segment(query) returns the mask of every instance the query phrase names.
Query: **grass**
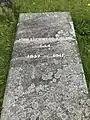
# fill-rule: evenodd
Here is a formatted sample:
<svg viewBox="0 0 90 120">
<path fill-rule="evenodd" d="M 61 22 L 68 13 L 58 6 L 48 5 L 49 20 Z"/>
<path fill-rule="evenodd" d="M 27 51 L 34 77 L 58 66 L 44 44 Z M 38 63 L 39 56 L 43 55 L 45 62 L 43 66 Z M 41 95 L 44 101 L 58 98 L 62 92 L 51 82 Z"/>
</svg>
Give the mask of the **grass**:
<svg viewBox="0 0 90 120">
<path fill-rule="evenodd" d="M 18 14 L 22 12 L 42 12 L 65 11 L 70 11 L 73 19 L 76 32 L 77 38 L 78 43 L 81 56 L 85 73 L 87 83 L 89 92 L 90 90 L 90 7 L 88 7 L 89 0 L 14 0 L 15 9 L 14 14 L 15 12 L 15 18 L 13 19 L 14 16 L 10 15 L 12 14 L 10 13 L 6 15 L 1 15 L 0 13 L 0 112 L 2 108 L 3 97 L 5 89 L 7 76 L 8 74 L 9 67 L 12 50 L 13 45 L 14 41 L 14 39 L 16 27 L 15 28 L 18 18 Z"/>
</svg>

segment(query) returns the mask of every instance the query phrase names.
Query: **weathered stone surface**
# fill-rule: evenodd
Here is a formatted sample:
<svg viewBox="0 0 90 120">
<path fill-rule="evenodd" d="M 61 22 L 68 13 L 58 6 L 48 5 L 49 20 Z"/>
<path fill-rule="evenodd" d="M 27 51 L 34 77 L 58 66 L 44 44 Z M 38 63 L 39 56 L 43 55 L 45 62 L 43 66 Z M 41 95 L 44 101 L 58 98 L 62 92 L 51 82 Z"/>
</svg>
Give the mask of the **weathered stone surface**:
<svg viewBox="0 0 90 120">
<path fill-rule="evenodd" d="M 57 32 L 57 31 L 62 30 L 63 34 L 61 34 L 61 36 L 65 36 L 65 32 L 67 35 L 68 36 L 70 36 L 70 32 L 69 34 L 67 33 L 71 31 L 67 31 L 73 26 L 67 23 L 71 22 L 71 15 L 70 17 L 69 13 L 63 12 L 64 13 L 59 12 L 57 13 L 53 12 L 55 13 L 49 12 L 51 13 L 29 13 L 25 15 L 26 14 L 21 14 L 20 16 L 17 33 L 16 39 L 25 38 L 29 38 L 27 37 L 34 38 L 32 37 L 39 38 L 44 38 L 51 37 L 55 37 L 55 36 Z"/>
<path fill-rule="evenodd" d="M 90 100 L 88 97 L 88 93 L 84 74 L 80 57 L 78 52 L 76 39 L 75 38 L 75 34 L 73 26 L 71 19 L 69 13 L 36 13 L 32 14 L 21 14 L 20 17 L 19 21 L 21 25 L 19 25 L 16 38 L 14 45 L 11 63 L 8 77 L 7 84 L 4 101 L 3 106 L 4 107 L 2 113 L 1 120 L 89 120 L 90 118 Z M 39 31 L 37 29 L 34 35 L 33 33 L 33 29 L 31 28 L 36 28 L 34 24 L 32 25 L 31 20 L 32 18 L 32 22 L 34 20 L 38 22 L 39 17 L 40 18 L 40 22 L 36 26 L 40 27 L 41 25 L 43 29 L 48 26 L 49 26 L 52 31 L 52 26 L 57 26 L 56 30 L 56 34 L 52 36 L 50 32 L 46 36 L 42 36 L 43 32 L 41 29 L 40 33 L 41 31 L 40 37 L 42 37 L 42 38 L 36 38 L 37 37 L 36 33 Z M 30 36 L 27 35 L 27 31 L 25 34 L 29 37 L 27 38 L 22 38 L 19 34 L 19 32 L 23 30 L 21 29 L 30 29 Z M 67 34 L 63 31 L 62 27 L 58 28 L 59 24 L 60 24 L 63 23 L 63 25 L 67 23 L 68 26 L 72 26 L 68 30 Z M 26 21 L 28 20 L 28 24 L 29 28 L 27 28 L 27 22 L 23 22 Z M 58 18 L 58 21 L 56 22 L 55 23 L 55 19 Z M 47 37 L 53 37 L 51 38 L 45 38 Z M 46 24 L 43 26 L 44 22 Z M 68 36 L 68 33 L 72 33 L 70 34 Z M 34 27 L 30 27 L 31 25 Z M 30 38 L 33 36 L 34 38 Z"/>
</svg>

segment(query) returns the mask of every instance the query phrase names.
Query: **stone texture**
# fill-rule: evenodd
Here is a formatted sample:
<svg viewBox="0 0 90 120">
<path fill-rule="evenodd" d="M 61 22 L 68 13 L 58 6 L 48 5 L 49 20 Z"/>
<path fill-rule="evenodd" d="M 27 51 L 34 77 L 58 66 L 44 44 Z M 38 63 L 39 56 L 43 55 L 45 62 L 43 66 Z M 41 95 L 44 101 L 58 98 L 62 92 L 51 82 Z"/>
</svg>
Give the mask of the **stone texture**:
<svg viewBox="0 0 90 120">
<path fill-rule="evenodd" d="M 82 66 L 81 60 L 79 54 L 76 40 L 75 35 L 73 24 L 69 13 L 65 12 L 61 12 L 59 13 L 39 13 L 21 14 L 19 19 L 19 23 L 17 31 L 16 38 L 14 45 L 12 56 L 9 73 L 7 83 L 1 118 L 1 120 L 90 120 L 90 100 L 88 97 L 88 93 L 84 73 Z M 68 29 L 64 28 L 67 23 Z M 24 37 L 20 35 L 21 31 Z M 46 34 L 45 27 L 48 32 Z M 40 31 L 37 30 L 40 28 Z M 40 34 L 40 36 L 37 35 Z M 29 35 L 28 33 L 29 30 Z"/>
<path fill-rule="evenodd" d="M 51 37 L 55 37 L 55 34 L 58 32 L 56 31 L 63 30 L 64 34 L 60 34 L 64 36 L 65 36 L 65 32 L 69 30 L 70 30 L 71 26 L 71 25 L 67 23 L 71 21 L 71 15 L 70 17 L 69 13 L 64 12 L 62 13 L 58 12 L 58 13 L 53 12 L 55 13 L 50 12 L 52 13 L 29 13 L 25 15 L 26 14 L 20 14 L 19 24 L 17 25 L 20 27 L 18 27 L 16 39 L 25 38 L 29 38 L 27 37 L 34 38 L 32 37 L 39 38 L 44 38 Z"/>
</svg>

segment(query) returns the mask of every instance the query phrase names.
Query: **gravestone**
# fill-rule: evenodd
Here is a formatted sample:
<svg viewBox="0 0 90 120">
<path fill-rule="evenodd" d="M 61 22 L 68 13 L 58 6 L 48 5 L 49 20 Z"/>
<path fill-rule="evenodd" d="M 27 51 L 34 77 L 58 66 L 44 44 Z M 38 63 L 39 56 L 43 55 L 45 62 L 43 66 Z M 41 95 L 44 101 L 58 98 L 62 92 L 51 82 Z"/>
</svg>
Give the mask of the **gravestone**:
<svg viewBox="0 0 90 120">
<path fill-rule="evenodd" d="M 24 13 L 20 14 L 19 21 L 17 25 L 17 30 L 12 56 L 10 67 L 5 94 L 2 113 L 1 120 L 90 120 L 90 100 L 88 97 L 88 92 L 86 83 L 83 69 L 79 53 L 74 29 L 72 20 L 69 12 L 50 12 L 48 13 Z"/>
</svg>

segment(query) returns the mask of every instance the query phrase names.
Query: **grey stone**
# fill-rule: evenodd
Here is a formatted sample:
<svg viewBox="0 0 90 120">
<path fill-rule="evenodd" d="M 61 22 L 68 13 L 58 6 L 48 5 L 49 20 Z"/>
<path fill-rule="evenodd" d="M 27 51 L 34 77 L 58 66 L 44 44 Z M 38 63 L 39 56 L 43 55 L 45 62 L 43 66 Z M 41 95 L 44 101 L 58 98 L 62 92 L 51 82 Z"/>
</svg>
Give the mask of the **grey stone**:
<svg viewBox="0 0 90 120">
<path fill-rule="evenodd" d="M 55 13 L 36 13 L 20 14 L 18 27 L 12 55 L 10 67 L 5 94 L 2 113 L 1 120 L 89 120 L 90 116 L 90 104 L 89 106 L 90 101 L 88 97 L 88 92 L 83 69 L 81 62 L 80 56 L 78 50 L 73 24 L 70 14 L 67 12 L 58 12 L 60 13 L 54 12 Z"/>
<path fill-rule="evenodd" d="M 56 12 L 53 13 L 51 12 L 48 13 L 29 13 L 26 15 L 22 13 L 21 15 L 20 13 L 20 17 L 19 22 L 20 23 L 18 27 L 16 39 L 25 38 L 29 38 L 27 37 L 34 38 L 32 37 L 39 38 L 44 38 L 51 37 L 55 37 L 57 32 L 62 29 L 63 31 L 64 29 L 64 34 L 66 30 L 67 31 L 71 28 L 71 24 L 69 24 L 67 23 L 71 21 L 71 16 L 69 14 L 71 13 L 67 12 L 68 13 L 64 12 L 61 12 L 63 13 L 59 12 L 58 13 Z M 63 33 L 62 35 L 64 35 Z"/>
<path fill-rule="evenodd" d="M 89 107 L 90 107 L 90 98 L 89 100 L 88 98 L 86 102 Z"/>
</svg>

